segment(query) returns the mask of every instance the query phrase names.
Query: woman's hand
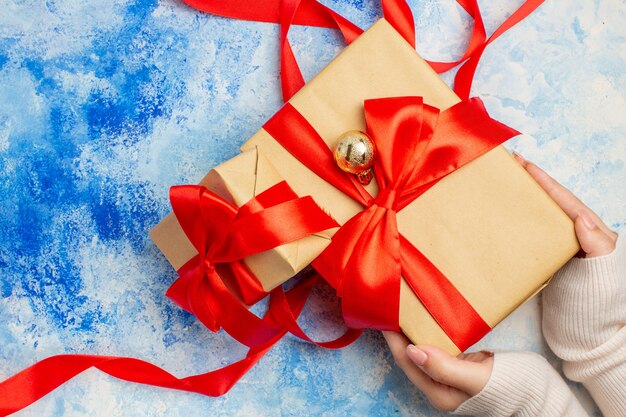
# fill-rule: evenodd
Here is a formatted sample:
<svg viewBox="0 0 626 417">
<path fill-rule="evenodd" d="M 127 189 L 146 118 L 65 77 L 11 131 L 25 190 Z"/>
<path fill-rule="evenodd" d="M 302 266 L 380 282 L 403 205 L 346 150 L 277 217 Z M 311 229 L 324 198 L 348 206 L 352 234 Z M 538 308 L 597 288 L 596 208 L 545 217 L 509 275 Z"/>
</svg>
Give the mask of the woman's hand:
<svg viewBox="0 0 626 417">
<path fill-rule="evenodd" d="M 436 347 L 425 345 L 414 346 L 404 335 L 392 332 L 383 333 L 396 362 L 415 386 L 422 391 L 433 406 L 442 411 L 452 411 L 468 399 L 481 391 L 489 380 L 493 367 L 493 354 L 485 351 L 459 355 L 455 357 Z M 524 159 L 521 155 L 514 153 L 515 158 L 548 194 L 574 222 L 576 234 L 582 250 L 581 256 L 592 257 L 607 255 L 615 249 L 618 234 L 608 228 L 600 218 L 567 189 L 534 164 Z"/>
<path fill-rule="evenodd" d="M 534 179 L 575 223 L 575 231 L 583 252 L 586 257 L 595 257 L 609 254 L 615 249 L 617 238 L 617 234 L 608 228 L 599 217 L 566 188 L 561 185 L 536 165 L 526 160 L 520 155 L 514 152 L 515 159 L 519 162 Z"/>
<path fill-rule="evenodd" d="M 493 354 L 488 352 L 479 352 L 464 354 L 455 357 L 444 351 L 432 346 L 424 345 L 414 346 L 404 335 L 393 332 L 382 332 L 397 364 L 401 368 L 412 383 L 425 394 L 432 406 L 442 411 L 453 411 L 462 403 L 482 390 L 489 380 L 493 367 Z"/>
</svg>

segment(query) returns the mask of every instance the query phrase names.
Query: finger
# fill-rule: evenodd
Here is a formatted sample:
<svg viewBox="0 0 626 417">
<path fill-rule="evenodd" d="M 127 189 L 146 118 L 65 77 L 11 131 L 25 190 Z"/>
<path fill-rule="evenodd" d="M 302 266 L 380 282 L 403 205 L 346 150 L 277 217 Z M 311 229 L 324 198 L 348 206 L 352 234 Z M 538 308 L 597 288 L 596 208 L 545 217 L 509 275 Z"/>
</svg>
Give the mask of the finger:
<svg viewBox="0 0 626 417">
<path fill-rule="evenodd" d="M 413 369 L 417 369 L 414 364 L 409 358 L 406 353 L 406 348 L 412 343 L 403 334 L 395 332 L 382 332 L 390 348 L 393 357 L 397 365 L 409 376 L 409 374 Z M 420 372 L 421 375 L 417 375 L 417 381 L 412 381 L 419 389 L 423 391 L 427 388 L 425 379 L 430 380 L 428 376 Z"/>
<path fill-rule="evenodd" d="M 400 357 L 404 356 L 404 352 L 406 348 L 410 343 L 409 339 L 401 333 L 389 331 L 383 331 L 382 333 L 390 349 L 393 356 L 396 360 Z"/>
<path fill-rule="evenodd" d="M 483 362 L 494 356 L 494 352 L 483 350 L 482 351 L 463 353 L 456 357 L 465 361 L 478 362 Z"/>
<path fill-rule="evenodd" d="M 587 257 L 596 257 L 610 254 L 615 248 L 616 242 L 608 236 L 601 230 L 587 211 L 581 211 L 579 216 L 575 219 L 575 231 L 582 249 L 587 255 Z"/>
<path fill-rule="evenodd" d="M 410 343 L 409 339 L 400 333 L 388 331 L 382 331 L 383 335 L 389 347 L 393 357 L 397 365 L 406 373 L 408 369 L 414 367 L 410 360 L 406 354 L 406 348 Z"/>
<path fill-rule="evenodd" d="M 469 398 L 468 394 L 460 390 L 440 383 L 434 380 L 414 364 L 409 358 L 406 352 L 406 349 L 410 342 L 404 335 L 394 332 L 382 332 L 389 346 L 396 363 L 415 387 L 424 393 L 429 402 L 436 408 L 443 411 L 452 411 Z"/>
<path fill-rule="evenodd" d="M 536 165 L 525 159 L 518 153 L 514 153 L 515 158 L 527 171 L 531 176 L 549 195 L 564 211 L 573 221 L 578 216 L 578 212 L 582 209 L 588 209 L 581 201 L 566 188 L 564 187 Z"/>
<path fill-rule="evenodd" d="M 428 396 L 434 389 L 434 381 L 426 374 L 418 369 L 406 353 L 407 346 L 408 346 L 412 343 L 402 334 L 394 332 L 382 332 L 390 348 L 392 354 L 396 363 L 404 372 L 414 385 Z"/>
<path fill-rule="evenodd" d="M 518 153 L 514 152 L 514 157 L 526 170 L 529 174 L 560 207 L 568 216 L 574 222 L 581 211 L 586 210 L 593 219 L 595 224 L 615 242 L 617 238 L 617 234 L 608 228 L 600 218 L 570 191 L 555 180 L 549 175 L 535 164 L 525 159 Z"/>
<path fill-rule="evenodd" d="M 483 362 L 479 362 L 467 361 L 457 358 L 442 350 L 433 346 L 424 345 L 416 346 L 410 345 L 407 349 L 407 354 L 414 363 L 434 380 L 446 385 L 452 386 L 461 390 L 472 396 L 481 391 L 489 379 L 492 369 L 492 360 L 489 358 Z"/>
</svg>

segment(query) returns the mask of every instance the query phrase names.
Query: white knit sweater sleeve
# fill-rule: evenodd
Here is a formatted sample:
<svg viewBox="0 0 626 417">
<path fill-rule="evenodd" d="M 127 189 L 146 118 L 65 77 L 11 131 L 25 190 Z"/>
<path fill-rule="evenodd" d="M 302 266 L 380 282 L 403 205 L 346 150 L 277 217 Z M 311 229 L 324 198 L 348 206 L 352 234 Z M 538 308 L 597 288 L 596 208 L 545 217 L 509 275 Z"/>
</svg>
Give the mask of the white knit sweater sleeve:
<svg viewBox="0 0 626 417">
<path fill-rule="evenodd" d="M 573 259 L 553 277 L 552 281 L 543 294 L 543 327 L 544 335 L 550 347 L 563 361 L 563 371 L 568 378 L 583 383 L 594 399 L 605 417 L 626 416 L 626 239 L 622 235 L 618 239 L 616 248 L 610 255 L 586 259 Z"/>
<path fill-rule="evenodd" d="M 490 417 L 506 417 L 510 416 L 523 417 L 587 417 L 588 415 L 578 401 L 562 378 L 546 360 L 539 354 L 528 352 L 497 352 L 494 356 L 494 367 L 490 378 L 483 390 L 463 403 L 455 410 L 454 414 Z"/>
<path fill-rule="evenodd" d="M 626 239 L 619 238 L 614 252 L 609 255 L 586 259 L 574 258 L 557 273 L 543 293 L 543 326 L 544 336 L 555 353 L 564 360 L 564 371 L 567 377 L 575 381 L 582 382 L 592 395 L 605 417 L 626 416 Z M 588 416 L 559 374 L 539 355 L 526 352 L 495 353 L 493 370 L 489 381 L 480 393 L 461 404 L 454 414 L 485 416 Z"/>
</svg>

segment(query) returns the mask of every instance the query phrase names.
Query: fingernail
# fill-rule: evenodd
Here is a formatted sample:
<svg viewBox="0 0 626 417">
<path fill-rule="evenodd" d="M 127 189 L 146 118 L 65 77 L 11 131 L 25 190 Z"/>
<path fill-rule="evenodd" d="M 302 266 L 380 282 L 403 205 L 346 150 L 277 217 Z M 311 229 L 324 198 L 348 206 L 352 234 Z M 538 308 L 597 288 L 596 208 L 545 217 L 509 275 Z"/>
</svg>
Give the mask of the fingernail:
<svg viewBox="0 0 626 417">
<path fill-rule="evenodd" d="M 584 211 L 580 211 L 580 215 L 584 224 L 588 229 L 593 230 L 596 226 L 595 222 L 593 220 L 589 214 Z"/>
<path fill-rule="evenodd" d="M 524 157 L 516 151 L 514 151 L 512 152 L 513 156 L 514 156 L 522 160 L 522 161 L 526 161 Z"/>
<path fill-rule="evenodd" d="M 408 348 L 409 356 L 411 360 L 419 366 L 423 366 L 426 362 L 428 358 L 428 355 L 424 351 L 419 349 L 415 346 L 413 345 L 409 345 Z"/>
<path fill-rule="evenodd" d="M 488 357 L 492 357 L 494 356 L 494 352 L 486 350 L 482 350 L 481 353 L 485 354 Z"/>
</svg>

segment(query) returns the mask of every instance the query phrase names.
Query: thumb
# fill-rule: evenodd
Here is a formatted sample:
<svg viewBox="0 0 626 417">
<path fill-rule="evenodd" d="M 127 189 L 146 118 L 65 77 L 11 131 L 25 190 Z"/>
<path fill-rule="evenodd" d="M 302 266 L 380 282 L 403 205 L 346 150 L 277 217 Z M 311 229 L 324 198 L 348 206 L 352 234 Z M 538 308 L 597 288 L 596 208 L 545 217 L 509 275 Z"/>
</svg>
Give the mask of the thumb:
<svg viewBox="0 0 626 417">
<path fill-rule="evenodd" d="M 407 356 L 424 372 L 432 379 L 442 384 L 454 387 L 472 396 L 480 392 L 487 383 L 490 377 L 492 368 L 489 364 L 460 359 L 434 346 L 424 345 L 416 346 L 410 344 L 407 348 Z"/>
<path fill-rule="evenodd" d="M 609 254 L 614 250 L 615 246 L 614 240 L 601 230 L 587 211 L 581 210 L 575 220 L 575 231 L 581 247 L 588 257 L 595 257 Z"/>
</svg>

